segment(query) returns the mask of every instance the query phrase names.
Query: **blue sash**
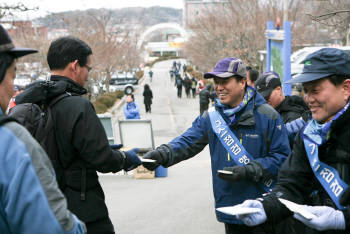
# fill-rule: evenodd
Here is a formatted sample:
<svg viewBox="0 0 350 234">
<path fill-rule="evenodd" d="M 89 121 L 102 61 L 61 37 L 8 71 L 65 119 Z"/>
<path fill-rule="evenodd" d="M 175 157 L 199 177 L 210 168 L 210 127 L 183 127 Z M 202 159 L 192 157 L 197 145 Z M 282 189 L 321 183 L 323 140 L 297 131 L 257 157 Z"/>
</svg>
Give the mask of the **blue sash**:
<svg viewBox="0 0 350 234">
<path fill-rule="evenodd" d="M 324 163 L 319 161 L 318 152 L 318 144 L 313 141 L 303 134 L 303 139 L 306 152 L 312 169 L 316 177 L 338 208 L 339 209 L 343 209 L 346 207 L 340 206 L 339 199 L 348 186 L 339 176 L 337 170 L 330 166 Z"/>
<path fill-rule="evenodd" d="M 213 130 L 228 153 L 237 165 L 243 166 L 255 159 L 248 153 L 240 142 L 234 134 L 227 125 L 222 116 L 215 110 L 215 106 L 208 109 L 208 112 Z M 272 179 L 268 179 L 267 181 L 263 182 L 263 187 L 266 192 L 270 192 L 274 182 Z"/>
</svg>

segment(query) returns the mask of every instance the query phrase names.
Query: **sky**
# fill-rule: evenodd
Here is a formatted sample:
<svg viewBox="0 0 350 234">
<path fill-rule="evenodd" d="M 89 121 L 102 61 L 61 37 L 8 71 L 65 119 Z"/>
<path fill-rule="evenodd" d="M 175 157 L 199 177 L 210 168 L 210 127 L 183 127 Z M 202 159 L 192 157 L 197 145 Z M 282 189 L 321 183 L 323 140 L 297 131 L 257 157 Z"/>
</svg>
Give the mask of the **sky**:
<svg viewBox="0 0 350 234">
<path fill-rule="evenodd" d="M 31 12 L 21 17 L 27 17 L 31 18 L 45 15 L 49 13 L 66 11 L 75 10 L 84 10 L 92 8 L 105 8 L 109 9 L 129 7 L 142 7 L 161 6 L 177 8 L 178 9 L 183 8 L 183 0 L 20 0 L 0 0 L 0 4 L 4 3 L 13 5 L 12 4 L 20 2 L 29 7 L 39 7 L 39 10 Z"/>
</svg>

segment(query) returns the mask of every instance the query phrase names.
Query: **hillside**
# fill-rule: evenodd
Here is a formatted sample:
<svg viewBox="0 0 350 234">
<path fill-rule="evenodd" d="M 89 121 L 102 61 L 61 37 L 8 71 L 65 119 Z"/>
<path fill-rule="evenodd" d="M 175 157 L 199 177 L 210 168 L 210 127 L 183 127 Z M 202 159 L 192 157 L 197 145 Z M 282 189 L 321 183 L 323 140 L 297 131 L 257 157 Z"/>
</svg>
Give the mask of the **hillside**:
<svg viewBox="0 0 350 234">
<path fill-rule="evenodd" d="M 143 26 L 149 26 L 154 25 L 159 23 L 172 22 L 176 22 L 182 25 L 182 10 L 173 8 L 163 7 L 152 7 L 148 8 L 136 7 L 130 7 L 132 8 L 110 9 L 91 9 L 84 11 L 71 11 L 56 13 L 51 14 L 44 17 L 38 18 L 34 21 L 39 24 L 46 26 L 50 28 L 65 28 L 65 22 L 67 22 L 67 19 L 76 18 L 85 19 L 83 18 L 89 16 L 98 14 L 102 12 L 110 11 L 112 19 L 114 22 L 118 23 L 122 22 L 124 24 L 139 24 Z"/>
</svg>

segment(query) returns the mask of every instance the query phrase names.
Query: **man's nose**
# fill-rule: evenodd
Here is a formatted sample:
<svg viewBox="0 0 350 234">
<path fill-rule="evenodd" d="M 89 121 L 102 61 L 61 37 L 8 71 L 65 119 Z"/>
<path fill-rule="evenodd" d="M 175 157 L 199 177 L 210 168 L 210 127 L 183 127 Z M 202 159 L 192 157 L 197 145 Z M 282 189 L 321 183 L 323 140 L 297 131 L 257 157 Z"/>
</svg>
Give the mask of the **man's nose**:
<svg viewBox="0 0 350 234">
<path fill-rule="evenodd" d="M 315 99 L 314 99 L 313 95 L 306 93 L 304 95 L 304 100 L 308 105 L 308 103 L 312 103 Z"/>
</svg>

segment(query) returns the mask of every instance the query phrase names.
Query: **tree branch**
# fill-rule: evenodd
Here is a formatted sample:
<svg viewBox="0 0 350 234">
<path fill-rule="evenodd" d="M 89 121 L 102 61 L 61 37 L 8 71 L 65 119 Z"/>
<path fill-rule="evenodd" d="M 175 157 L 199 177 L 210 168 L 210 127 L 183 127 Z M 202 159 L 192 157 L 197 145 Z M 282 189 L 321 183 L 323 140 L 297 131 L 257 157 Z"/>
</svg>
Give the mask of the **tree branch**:
<svg viewBox="0 0 350 234">
<path fill-rule="evenodd" d="M 308 15 L 312 20 L 319 21 L 329 19 L 329 18 L 334 16 L 338 14 L 345 13 L 350 13 L 350 10 L 339 10 L 337 11 L 331 12 L 317 16 L 315 16 L 311 14 L 305 14 Z M 328 18 L 323 19 L 321 18 L 326 17 Z"/>
</svg>

